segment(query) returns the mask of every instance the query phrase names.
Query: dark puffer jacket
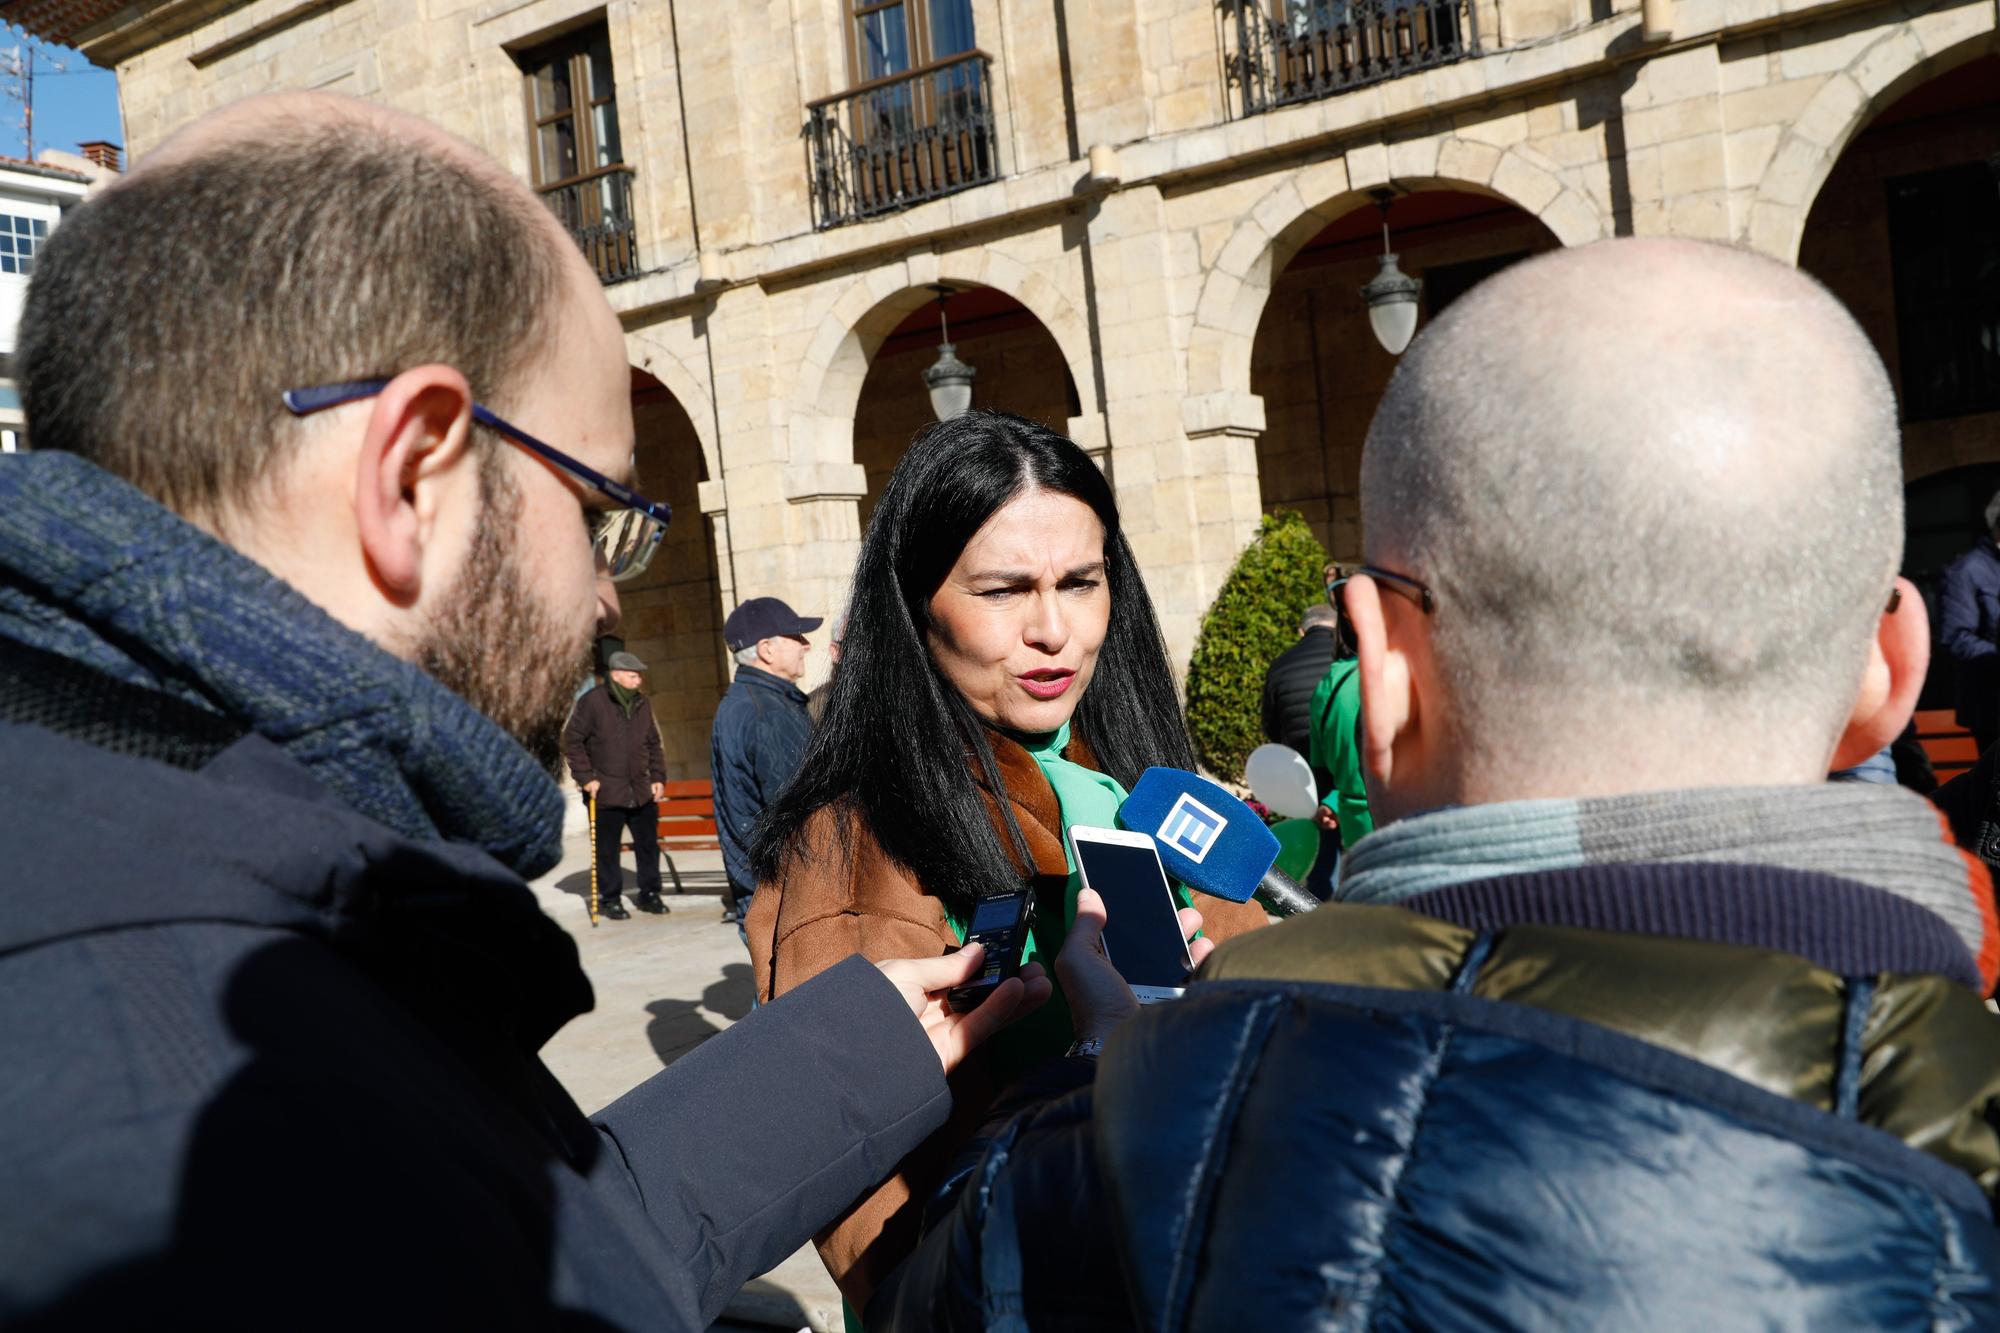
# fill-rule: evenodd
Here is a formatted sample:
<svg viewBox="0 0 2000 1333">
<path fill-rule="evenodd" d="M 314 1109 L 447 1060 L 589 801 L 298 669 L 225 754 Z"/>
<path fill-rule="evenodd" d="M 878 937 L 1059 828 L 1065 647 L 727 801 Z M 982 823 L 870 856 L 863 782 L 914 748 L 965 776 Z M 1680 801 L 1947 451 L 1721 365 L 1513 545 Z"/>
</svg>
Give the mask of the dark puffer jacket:
<svg viewBox="0 0 2000 1333">
<path fill-rule="evenodd" d="M 926 1242 L 870 1303 L 871 1329 L 1331 1329 L 1754 1328 L 1987 1329 L 2000 1327 L 2000 1235 L 1991 1218 L 2000 1149 L 1991 1118 L 2000 1092 L 2000 1026 L 1968 988 L 1940 975 L 1890 970 L 1843 976 L 1792 954 L 1734 944 L 1523 924 L 1481 931 L 1396 908 L 1334 906 L 1220 949 L 1186 1000 L 1149 1010 L 1115 1038 L 1092 1085 L 1088 1060 L 1064 1061 L 1005 1107 L 933 1206 Z M 1932 949 L 1918 923 L 1895 947 L 1915 959 Z M 1770 906 L 1750 892 L 1745 920 Z"/>
<path fill-rule="evenodd" d="M 1312 724 L 1311 702 L 1316 688 L 1335 658 L 1337 643 L 1332 627 L 1313 627 L 1274 660 L 1266 673 L 1261 705 L 1261 717 L 1264 734 L 1269 741 L 1286 745 L 1309 758 Z"/>
<path fill-rule="evenodd" d="M 718 834 L 729 882 L 746 892 L 757 884 L 748 853 L 757 820 L 795 775 L 811 735 L 812 724 L 806 709 L 806 696 L 793 683 L 754 667 L 741 666 L 717 710 L 711 734 L 711 760 Z"/>
<path fill-rule="evenodd" d="M 0 783 L 0 1123 L 0 1328 L 29 1329 L 704 1329 L 746 1280 L 791 1252 L 942 1123 L 951 1100 L 930 1047 L 896 991 L 858 959 L 764 1007 L 587 1119 L 535 1055 L 545 1038 L 592 1000 L 574 945 L 517 877 L 472 847 L 406 839 L 334 802 L 298 763 L 253 734 L 194 773 L 80 744 L 34 727 L 0 726 L 0 749 L 15 767 Z M 855 1030 L 877 1034 L 864 1059 L 853 1052 Z M 136 732 L 151 720 L 142 702 L 126 710 Z"/>
<path fill-rule="evenodd" d="M 1958 721 L 1981 737 L 1990 734 L 2000 722 L 2000 648 L 2000 554 L 1993 541 L 1983 540 L 1946 569 L 1941 592 L 1938 633 L 1941 645 L 1955 663 L 1956 716 Z"/>
</svg>

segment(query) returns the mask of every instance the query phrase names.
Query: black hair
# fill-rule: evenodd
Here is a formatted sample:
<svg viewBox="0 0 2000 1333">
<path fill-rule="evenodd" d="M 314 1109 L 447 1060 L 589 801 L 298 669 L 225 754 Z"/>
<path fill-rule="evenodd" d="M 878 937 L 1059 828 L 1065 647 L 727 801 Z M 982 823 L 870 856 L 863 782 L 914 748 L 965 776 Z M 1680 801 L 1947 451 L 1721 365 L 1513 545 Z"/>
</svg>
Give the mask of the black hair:
<svg viewBox="0 0 2000 1333">
<path fill-rule="evenodd" d="M 1194 767 L 1166 648 L 1104 474 L 1075 443 L 1047 428 L 1011 414 L 977 410 L 925 429 L 894 470 L 865 535 L 857 564 L 840 664 L 831 681 L 827 707 L 795 777 L 760 821 L 751 852 L 759 883 L 778 881 L 807 853 L 804 831 L 814 816 L 832 806 L 838 816 L 836 854 L 851 854 L 855 837 L 866 833 L 952 911 L 965 912 L 980 895 L 1017 889 L 1031 858 L 1006 800 L 1000 802 L 1012 855 L 996 832 L 973 774 L 975 765 L 993 792 L 1005 792 L 984 724 L 938 670 L 928 649 L 929 603 L 973 535 L 1009 500 L 1030 489 L 1070 495 L 1088 505 L 1103 523 L 1110 620 L 1092 679 L 1071 720 L 1071 735 L 1088 746 L 1102 770 L 1129 788 L 1146 766 Z"/>
</svg>

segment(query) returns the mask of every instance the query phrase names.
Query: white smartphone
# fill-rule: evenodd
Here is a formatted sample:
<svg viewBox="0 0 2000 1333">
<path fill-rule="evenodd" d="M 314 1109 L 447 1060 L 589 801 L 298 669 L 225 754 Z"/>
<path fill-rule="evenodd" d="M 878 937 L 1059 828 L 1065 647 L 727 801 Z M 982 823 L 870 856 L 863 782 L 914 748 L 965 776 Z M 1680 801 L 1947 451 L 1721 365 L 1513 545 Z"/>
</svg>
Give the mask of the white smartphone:
<svg viewBox="0 0 2000 1333">
<path fill-rule="evenodd" d="M 1108 910 L 1104 941 L 1108 956 L 1143 1004 L 1180 996 L 1194 966 L 1179 925 L 1177 902 L 1161 864 L 1154 838 L 1146 833 L 1073 825 L 1069 832 L 1075 861 L 1084 885 L 1098 892 Z"/>
</svg>

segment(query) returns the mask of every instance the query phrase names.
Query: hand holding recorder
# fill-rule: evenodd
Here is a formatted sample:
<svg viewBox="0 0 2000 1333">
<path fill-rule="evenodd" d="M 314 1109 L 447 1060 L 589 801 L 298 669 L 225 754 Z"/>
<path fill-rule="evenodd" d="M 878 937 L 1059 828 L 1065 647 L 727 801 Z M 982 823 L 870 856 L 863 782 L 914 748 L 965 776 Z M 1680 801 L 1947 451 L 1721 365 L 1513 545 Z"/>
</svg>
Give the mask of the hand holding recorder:
<svg viewBox="0 0 2000 1333">
<path fill-rule="evenodd" d="M 1007 1024 L 1039 1007 L 1052 993 L 1053 987 L 1040 964 L 1030 963 L 980 993 L 984 1002 L 966 1012 L 947 1000 L 980 974 L 988 952 L 978 939 L 971 939 L 958 952 L 933 958 L 884 960 L 876 965 L 904 997 L 937 1052 L 944 1071 L 949 1074 L 966 1055 Z"/>
</svg>

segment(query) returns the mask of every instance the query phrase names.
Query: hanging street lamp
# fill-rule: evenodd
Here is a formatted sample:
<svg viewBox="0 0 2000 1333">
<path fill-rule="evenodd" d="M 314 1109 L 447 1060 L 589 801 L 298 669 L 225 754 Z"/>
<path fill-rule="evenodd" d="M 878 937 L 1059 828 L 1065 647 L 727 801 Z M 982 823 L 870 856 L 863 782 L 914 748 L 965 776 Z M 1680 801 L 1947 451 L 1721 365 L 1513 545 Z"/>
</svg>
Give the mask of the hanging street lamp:
<svg viewBox="0 0 2000 1333">
<path fill-rule="evenodd" d="M 1398 266 L 1398 255 L 1392 251 L 1387 216 L 1395 192 L 1385 188 L 1370 191 L 1382 215 L 1384 252 L 1380 257 L 1378 274 L 1359 291 L 1367 306 L 1370 325 L 1379 343 L 1392 355 L 1399 355 L 1408 347 L 1416 329 L 1421 281 L 1404 274 Z"/>
<path fill-rule="evenodd" d="M 941 422 L 953 419 L 969 409 L 972 397 L 972 382 L 977 370 L 958 359 L 949 337 L 944 305 L 955 290 L 946 284 L 929 284 L 938 295 L 941 341 L 938 359 L 923 371 L 923 376 L 935 416 Z"/>
</svg>

